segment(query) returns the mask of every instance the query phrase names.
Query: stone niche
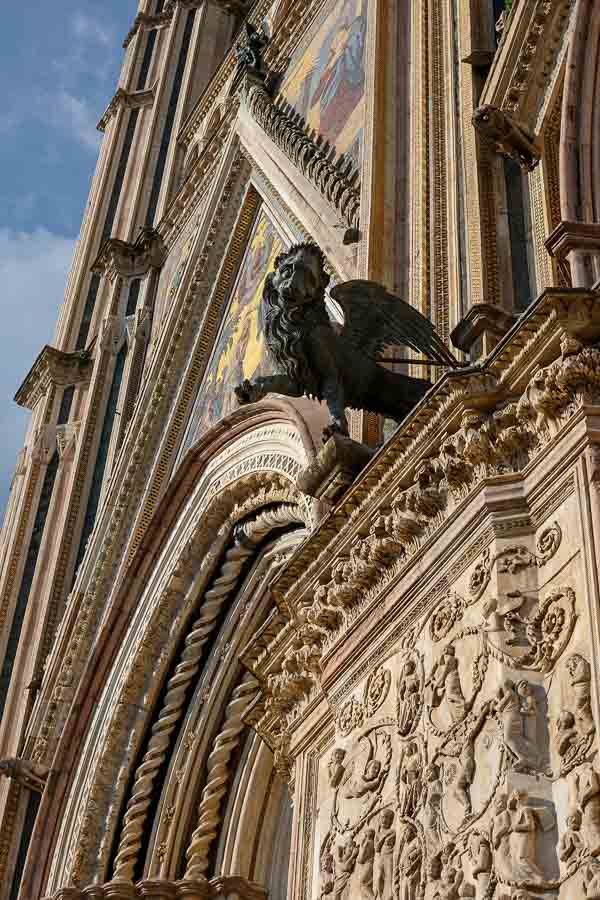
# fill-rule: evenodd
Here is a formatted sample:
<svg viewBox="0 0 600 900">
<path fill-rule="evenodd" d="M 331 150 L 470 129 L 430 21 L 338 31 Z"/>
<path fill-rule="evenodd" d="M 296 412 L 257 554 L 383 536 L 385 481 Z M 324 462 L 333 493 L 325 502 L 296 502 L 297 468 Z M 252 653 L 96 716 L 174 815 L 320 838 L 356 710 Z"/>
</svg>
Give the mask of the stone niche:
<svg viewBox="0 0 600 900">
<path fill-rule="evenodd" d="M 335 722 L 334 736 L 311 753 L 315 787 L 307 812 L 315 828 L 304 831 L 306 859 L 312 882 L 305 895 L 311 898 L 401 900 L 452 900 L 468 897 L 478 900 L 533 900 L 537 898 L 595 898 L 600 896 L 600 772 L 591 696 L 590 623 L 583 597 L 584 574 L 577 546 L 577 507 L 573 494 L 536 531 L 522 537 L 493 540 L 462 572 L 445 595 L 434 599 L 418 621 L 407 612 L 408 625 L 389 652 L 369 666 L 367 656 L 353 671 L 366 673 L 358 680 L 344 680 L 344 667 L 328 695 Z"/>
</svg>

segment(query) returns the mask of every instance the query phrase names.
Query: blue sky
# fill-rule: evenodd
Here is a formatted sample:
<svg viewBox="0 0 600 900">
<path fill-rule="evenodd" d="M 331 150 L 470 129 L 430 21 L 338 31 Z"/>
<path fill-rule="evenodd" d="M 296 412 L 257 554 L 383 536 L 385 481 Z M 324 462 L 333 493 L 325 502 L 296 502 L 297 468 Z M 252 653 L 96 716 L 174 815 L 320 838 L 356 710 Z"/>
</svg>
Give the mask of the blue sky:
<svg viewBox="0 0 600 900">
<path fill-rule="evenodd" d="M 29 414 L 15 405 L 11 398 L 43 345 L 51 340 L 98 152 L 101 136 L 95 126 L 115 90 L 123 55 L 121 44 L 137 12 L 138 0 L 59 0 L 58 4 L 35 0 L 22 0 L 5 6 L 0 37 L 0 273 L 2 320 L 0 331 L 0 516 L 4 509 L 16 456 L 22 445 Z"/>
</svg>

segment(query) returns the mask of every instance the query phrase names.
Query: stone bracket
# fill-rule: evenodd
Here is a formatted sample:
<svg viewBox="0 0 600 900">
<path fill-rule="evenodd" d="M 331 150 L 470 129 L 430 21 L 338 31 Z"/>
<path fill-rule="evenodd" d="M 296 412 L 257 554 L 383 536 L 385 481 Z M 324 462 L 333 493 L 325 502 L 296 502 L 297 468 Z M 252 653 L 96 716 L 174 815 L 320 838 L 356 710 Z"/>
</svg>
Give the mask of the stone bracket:
<svg viewBox="0 0 600 900">
<path fill-rule="evenodd" d="M 312 464 L 299 473 L 297 480 L 298 489 L 309 496 L 334 503 L 352 483 L 372 457 L 375 451 L 362 444 L 340 434 L 334 434 L 327 442 L 320 451 Z"/>
<path fill-rule="evenodd" d="M 160 268 L 166 259 L 167 251 L 161 236 L 157 231 L 151 228 L 143 228 L 135 242 L 131 243 L 115 238 L 110 238 L 105 241 L 96 260 L 92 266 L 91 271 L 102 276 L 107 277 L 113 282 L 118 277 L 129 279 L 142 278 L 153 268 Z"/>
<path fill-rule="evenodd" d="M 515 161 L 524 171 L 532 171 L 538 164 L 541 158 L 541 152 L 534 139 L 519 122 L 504 110 L 488 104 L 477 108 L 473 115 L 473 123 L 484 139 L 488 140 L 496 152 Z"/>
<path fill-rule="evenodd" d="M 104 133 L 108 124 L 119 108 L 136 109 L 151 106 L 155 98 L 155 87 L 148 88 L 150 89 L 128 92 L 120 87 L 117 90 L 99 121 L 97 125 L 97 130 Z"/>
<path fill-rule="evenodd" d="M 59 350 L 49 345 L 45 345 L 33 365 L 22 384 L 17 391 L 14 398 L 18 405 L 33 410 L 40 398 L 44 395 L 51 384 L 62 388 L 88 384 L 92 374 L 93 362 L 89 350 L 81 351 L 67 352 Z"/>
</svg>

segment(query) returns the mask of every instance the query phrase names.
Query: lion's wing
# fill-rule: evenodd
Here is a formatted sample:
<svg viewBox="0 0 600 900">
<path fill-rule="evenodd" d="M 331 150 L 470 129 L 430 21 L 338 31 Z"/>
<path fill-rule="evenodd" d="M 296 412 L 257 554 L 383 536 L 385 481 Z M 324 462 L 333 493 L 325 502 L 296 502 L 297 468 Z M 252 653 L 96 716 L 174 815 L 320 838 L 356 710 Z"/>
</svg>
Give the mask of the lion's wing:
<svg viewBox="0 0 600 900">
<path fill-rule="evenodd" d="M 419 353 L 423 353 L 429 360 L 454 368 L 459 365 L 456 359 L 437 334 L 431 322 L 413 307 L 378 284 L 367 280 L 353 280 L 334 286 L 329 294 L 343 308 L 344 320 L 342 336 L 368 356 L 375 358 L 388 346 L 406 346 Z"/>
</svg>

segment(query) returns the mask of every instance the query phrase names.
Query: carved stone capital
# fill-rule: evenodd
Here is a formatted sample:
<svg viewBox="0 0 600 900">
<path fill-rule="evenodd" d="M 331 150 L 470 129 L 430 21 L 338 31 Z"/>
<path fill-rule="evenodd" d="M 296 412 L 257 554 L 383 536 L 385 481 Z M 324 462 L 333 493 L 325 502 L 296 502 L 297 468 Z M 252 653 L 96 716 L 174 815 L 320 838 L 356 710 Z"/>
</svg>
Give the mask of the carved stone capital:
<svg viewBox="0 0 600 900">
<path fill-rule="evenodd" d="M 0 759 L 0 776 L 4 776 L 33 792 L 40 793 L 44 791 L 48 777 L 50 773 L 50 769 L 46 766 L 39 764 L 27 759 L 18 758 Z"/>
<path fill-rule="evenodd" d="M 182 880 L 175 883 L 177 900 L 205 900 L 212 896 L 212 889 L 210 884 L 206 878 L 198 878 L 193 880 L 189 879 Z"/>
<path fill-rule="evenodd" d="M 137 888 L 140 898 L 151 900 L 174 900 L 178 895 L 176 886 L 173 882 L 162 879 L 150 879 L 141 881 L 137 884 Z"/>
<path fill-rule="evenodd" d="M 472 362 L 477 359 L 488 354 L 499 341 L 510 330 L 517 318 L 496 305 L 480 303 L 473 305 L 456 326 L 450 335 L 453 345 L 469 355 Z"/>
<path fill-rule="evenodd" d="M 127 92 L 123 88 L 119 87 L 114 95 L 105 111 L 97 124 L 97 130 L 101 132 L 105 131 L 108 124 L 119 108 L 136 109 L 153 105 L 155 94 L 154 86 L 150 89 L 131 92 Z"/>
<path fill-rule="evenodd" d="M 211 880 L 211 885 L 216 895 L 220 897 L 224 897 L 228 900 L 262 900 L 266 900 L 268 893 L 264 887 L 241 876 L 221 876 Z"/>
<path fill-rule="evenodd" d="M 153 268 L 160 268 L 166 259 L 167 251 L 161 236 L 153 228 L 143 228 L 134 244 L 115 238 L 107 239 L 92 267 L 91 271 L 102 276 L 107 277 L 113 282 L 118 277 L 129 279 L 142 278 Z"/>
<path fill-rule="evenodd" d="M 62 388 L 78 385 L 86 385 L 90 382 L 93 366 L 93 362 L 89 350 L 81 351 L 67 352 L 45 345 L 16 394 L 14 399 L 17 404 L 26 408 L 33 410 L 40 398 L 44 396 L 50 384 Z"/>
</svg>

